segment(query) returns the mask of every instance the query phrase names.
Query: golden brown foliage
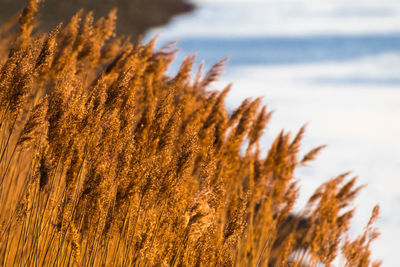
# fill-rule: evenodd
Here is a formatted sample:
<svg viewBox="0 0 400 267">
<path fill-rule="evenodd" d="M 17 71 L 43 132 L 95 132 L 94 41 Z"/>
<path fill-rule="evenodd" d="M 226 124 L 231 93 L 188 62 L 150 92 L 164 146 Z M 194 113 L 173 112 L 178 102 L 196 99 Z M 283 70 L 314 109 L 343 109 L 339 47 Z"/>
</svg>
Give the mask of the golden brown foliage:
<svg viewBox="0 0 400 267">
<path fill-rule="evenodd" d="M 347 179 L 347 174 L 341 175 L 322 185 L 315 193 L 302 213 L 294 216 L 293 207 L 298 195 L 297 180 L 293 177 L 295 169 L 313 159 L 322 147 L 316 148 L 299 160 L 299 148 L 305 127 L 292 139 L 289 134 L 283 132 L 276 138 L 265 157 L 261 156 L 259 142 L 271 114 L 259 99 L 247 99 L 229 115 L 224 103 L 229 87 L 220 92 L 209 90 L 209 86 L 220 74 L 224 61 L 220 61 L 202 78 L 201 69 L 192 81 L 191 74 L 195 58 L 189 55 L 175 77 L 166 76 L 166 70 L 174 57 L 175 49 L 170 45 L 154 52 L 154 40 L 147 44 L 132 44 L 122 37 L 113 37 L 115 11 L 95 22 L 91 14 L 78 13 L 66 24 L 47 34 L 32 35 L 33 20 L 38 1 L 30 0 L 19 21 L 19 31 L 11 45 L 2 48 L 0 80 L 0 266 L 7 266 L 282 266 L 291 262 L 294 266 L 323 264 L 329 267 L 342 251 L 348 266 L 378 266 L 370 260 L 369 244 L 378 235 L 372 225 L 378 215 L 377 207 L 363 235 L 353 241 L 346 237 L 353 211 L 350 204 L 361 188 L 355 186 L 356 179 Z"/>
</svg>

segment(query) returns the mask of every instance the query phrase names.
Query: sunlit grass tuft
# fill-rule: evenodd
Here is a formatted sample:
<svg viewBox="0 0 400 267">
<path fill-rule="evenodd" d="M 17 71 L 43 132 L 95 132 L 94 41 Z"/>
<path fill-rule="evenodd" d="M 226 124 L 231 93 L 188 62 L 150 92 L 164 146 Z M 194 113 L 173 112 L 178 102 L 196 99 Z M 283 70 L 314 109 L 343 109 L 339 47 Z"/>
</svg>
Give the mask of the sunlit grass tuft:
<svg viewBox="0 0 400 267">
<path fill-rule="evenodd" d="M 370 260 L 369 243 L 379 235 L 373 226 L 380 209 L 375 207 L 370 221 L 362 234 L 353 240 L 347 234 L 354 211 L 351 203 L 361 188 L 356 185 L 356 179 L 344 174 L 330 180 L 318 188 L 302 212 L 294 215 L 293 207 L 298 197 L 298 183 L 293 174 L 296 169 L 313 160 L 323 147 L 319 147 L 304 155 L 298 155 L 305 128 L 301 128 L 294 138 L 282 131 L 276 138 L 265 157 L 261 156 L 259 142 L 272 113 L 257 99 L 246 99 L 232 113 L 228 113 L 224 102 L 230 87 L 220 91 L 211 91 L 210 86 L 220 75 L 225 61 L 220 61 L 203 76 L 199 70 L 193 80 L 191 73 L 196 59 L 192 56 L 187 57 L 176 76 L 172 78 L 166 74 L 169 64 L 173 61 L 176 49 L 169 45 L 155 52 L 155 39 L 147 44 L 133 44 L 123 37 L 113 35 L 116 16 L 114 10 L 106 17 L 95 21 L 91 13 L 79 12 L 67 23 L 46 34 L 32 34 L 38 0 L 29 0 L 22 14 L 15 34 L 7 24 L 2 32 L 0 64 L 0 266 L 277 266 L 330 265 L 342 255 L 345 266 L 379 266 Z"/>
</svg>

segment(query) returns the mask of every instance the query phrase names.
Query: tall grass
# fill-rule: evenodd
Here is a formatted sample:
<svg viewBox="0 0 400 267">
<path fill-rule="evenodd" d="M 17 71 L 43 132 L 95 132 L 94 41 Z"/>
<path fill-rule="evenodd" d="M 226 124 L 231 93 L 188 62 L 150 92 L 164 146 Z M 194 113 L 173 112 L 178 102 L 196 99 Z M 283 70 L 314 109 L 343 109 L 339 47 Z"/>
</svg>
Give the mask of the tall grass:
<svg viewBox="0 0 400 267">
<path fill-rule="evenodd" d="M 313 159 L 323 147 L 319 147 L 304 155 L 299 155 L 299 148 L 305 129 L 301 128 L 294 137 L 283 131 L 276 138 L 265 157 L 261 156 L 259 141 L 272 113 L 257 99 L 247 99 L 231 113 L 227 112 L 224 101 L 230 87 L 220 91 L 210 90 L 210 84 L 218 78 L 225 62 L 220 61 L 202 76 L 202 68 L 191 76 L 195 58 L 188 55 L 174 78 L 165 74 L 177 51 L 171 44 L 155 51 L 154 40 L 147 44 L 133 44 L 123 37 L 113 36 L 116 16 L 113 10 L 108 16 L 95 21 L 90 13 L 79 12 L 67 23 L 46 34 L 32 34 L 38 0 L 29 0 L 19 19 L 17 32 L 7 34 L 11 28 L 5 25 L 2 31 L 0 65 L 0 266 L 287 266 L 328 266 L 341 257 L 342 266 L 379 266 L 370 260 L 370 243 L 379 235 L 373 225 L 378 216 L 379 208 L 374 208 L 370 221 L 359 237 L 352 239 L 347 234 L 354 211 L 351 203 L 361 188 L 347 173 L 331 179 L 317 189 L 302 212 L 294 215 L 293 206 L 298 196 L 298 183 L 293 174 L 295 170 Z"/>
</svg>

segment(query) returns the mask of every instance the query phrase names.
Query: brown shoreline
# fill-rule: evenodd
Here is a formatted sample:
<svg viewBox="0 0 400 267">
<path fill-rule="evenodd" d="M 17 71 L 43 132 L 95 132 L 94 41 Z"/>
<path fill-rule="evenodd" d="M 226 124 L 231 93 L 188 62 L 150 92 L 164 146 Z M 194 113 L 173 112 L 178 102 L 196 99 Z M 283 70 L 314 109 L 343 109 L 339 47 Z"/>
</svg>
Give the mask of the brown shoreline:
<svg viewBox="0 0 400 267">
<path fill-rule="evenodd" d="M 53 0 L 46 0 L 41 3 L 40 11 L 38 16 L 40 22 L 39 29 L 46 31 L 53 29 L 57 25 L 59 21 L 68 21 L 78 10 L 82 8 L 86 11 L 93 11 L 96 18 L 106 15 L 110 9 L 116 7 L 118 11 L 117 33 L 129 35 L 136 38 L 152 27 L 166 24 L 173 16 L 192 11 L 194 7 L 193 4 L 189 3 L 185 0 L 96 0 L 71 0 L 67 1 Z M 25 0 L 0 0 L 0 25 L 24 7 Z"/>
</svg>

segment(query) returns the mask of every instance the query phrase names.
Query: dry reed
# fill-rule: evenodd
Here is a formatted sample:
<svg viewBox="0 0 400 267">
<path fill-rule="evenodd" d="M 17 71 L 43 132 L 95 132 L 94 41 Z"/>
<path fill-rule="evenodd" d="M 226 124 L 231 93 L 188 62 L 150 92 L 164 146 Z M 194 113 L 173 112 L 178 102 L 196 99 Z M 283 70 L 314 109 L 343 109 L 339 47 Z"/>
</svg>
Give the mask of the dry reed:
<svg viewBox="0 0 400 267">
<path fill-rule="evenodd" d="M 154 40 L 147 44 L 132 44 L 124 38 L 113 35 L 116 16 L 114 11 L 95 22 L 91 13 L 79 12 L 67 23 L 46 34 L 32 34 L 38 1 L 29 0 L 19 20 L 18 31 L 14 32 L 6 25 L 4 38 L 15 42 L 1 42 L 0 104 L 0 266 L 277 266 L 330 265 L 340 255 L 344 256 L 346 266 L 378 266 L 379 262 L 371 262 L 369 247 L 378 234 L 372 226 L 379 213 L 375 207 L 371 220 L 361 236 L 352 241 L 347 235 L 353 213 L 352 202 L 361 187 L 356 187 L 356 179 L 347 179 L 347 174 L 341 175 L 322 185 L 311 198 L 303 212 L 295 215 L 293 207 L 298 195 L 298 185 L 293 173 L 295 169 L 313 160 L 323 147 L 319 147 L 300 157 L 299 150 L 305 127 L 293 139 L 284 131 L 276 138 L 265 157 L 261 156 L 259 143 L 271 114 L 259 99 L 246 99 L 232 114 L 226 110 L 225 99 L 230 87 L 220 92 L 208 89 L 221 73 L 225 61 L 220 61 L 203 76 L 201 67 L 192 81 L 191 73 L 196 58 L 188 56 L 175 77 L 165 75 L 177 49 L 170 44 L 155 52 Z"/>
</svg>

